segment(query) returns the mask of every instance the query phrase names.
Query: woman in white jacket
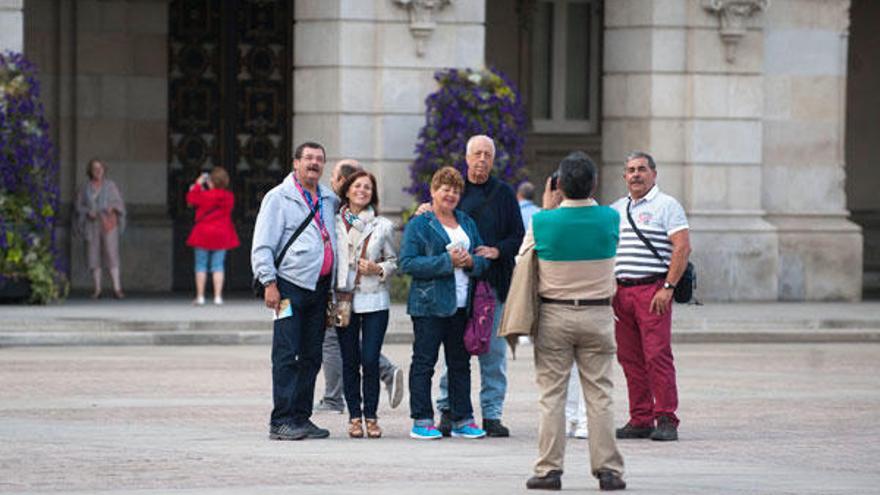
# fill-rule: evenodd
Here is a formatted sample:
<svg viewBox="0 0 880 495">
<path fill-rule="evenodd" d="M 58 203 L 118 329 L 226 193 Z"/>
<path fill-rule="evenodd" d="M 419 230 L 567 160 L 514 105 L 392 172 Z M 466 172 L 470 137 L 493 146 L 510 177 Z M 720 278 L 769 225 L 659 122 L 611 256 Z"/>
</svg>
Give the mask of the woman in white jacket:
<svg viewBox="0 0 880 495">
<path fill-rule="evenodd" d="M 347 293 L 352 294 L 352 312 L 349 326 L 337 328 L 342 353 L 344 394 L 350 415 L 349 436 L 359 439 L 365 435 L 371 438 L 381 438 L 382 431 L 377 422 L 377 409 L 380 389 L 379 358 L 389 319 L 390 297 L 387 281 L 397 268 L 397 251 L 394 240 L 394 227 L 391 221 L 378 215 L 378 191 L 375 177 L 367 171 L 358 171 L 350 176 L 340 189 L 341 205 L 336 221 L 337 239 L 337 296 Z"/>
</svg>

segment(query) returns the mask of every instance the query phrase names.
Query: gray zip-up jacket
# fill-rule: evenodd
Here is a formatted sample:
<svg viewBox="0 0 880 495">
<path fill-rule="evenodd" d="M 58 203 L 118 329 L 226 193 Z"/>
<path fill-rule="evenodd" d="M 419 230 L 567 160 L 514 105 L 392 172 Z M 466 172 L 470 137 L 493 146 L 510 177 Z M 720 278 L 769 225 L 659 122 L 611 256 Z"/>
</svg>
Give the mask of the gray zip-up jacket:
<svg viewBox="0 0 880 495">
<path fill-rule="evenodd" d="M 255 277 L 263 284 L 280 277 L 304 289 L 315 290 L 324 258 L 323 240 L 316 219 L 312 219 L 309 224 L 287 251 L 278 269 L 275 270 L 274 261 L 290 237 L 309 214 L 309 207 L 296 187 L 291 173 L 277 186 L 272 189 L 264 196 L 256 219 L 251 252 L 251 264 Z M 336 252 L 336 240 L 335 217 L 338 200 L 335 194 L 329 189 L 319 184 L 318 191 L 323 199 L 322 218 L 330 235 L 334 253 Z"/>
</svg>

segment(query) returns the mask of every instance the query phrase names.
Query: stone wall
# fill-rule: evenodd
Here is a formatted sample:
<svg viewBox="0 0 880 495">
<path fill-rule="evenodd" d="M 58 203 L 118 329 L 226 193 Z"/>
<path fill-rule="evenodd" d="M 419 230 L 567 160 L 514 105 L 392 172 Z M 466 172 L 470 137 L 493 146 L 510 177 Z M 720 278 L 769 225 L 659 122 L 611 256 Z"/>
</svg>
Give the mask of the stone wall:
<svg viewBox="0 0 880 495">
<path fill-rule="evenodd" d="M 433 73 L 443 67 L 482 67 L 483 61 L 485 1 L 481 0 L 461 0 L 432 13 L 436 27 L 424 43 L 424 53 L 419 57 L 411 30 L 408 12 L 390 0 L 347 1 L 343 0 L 298 0 L 295 5 L 293 144 L 313 139 L 326 145 L 329 163 L 344 157 L 356 158 L 377 174 L 384 212 L 395 212 L 411 205 L 413 199 L 401 189 L 409 183 L 408 166 L 414 158 L 414 147 L 419 130 L 424 124 L 424 98 L 436 89 Z"/>
<path fill-rule="evenodd" d="M 119 185 L 129 210 L 129 227 L 122 238 L 121 249 L 123 286 L 132 290 L 166 290 L 170 288 L 171 234 L 166 205 L 167 46 L 168 10 L 166 0 L 139 0 L 58 2 L 51 0 L 28 0 L 25 4 L 25 53 L 39 68 L 45 106 L 60 159 L 63 226 L 69 226 L 72 219 L 71 209 L 78 187 L 85 183 L 85 163 L 94 156 L 101 159 L 108 165 L 108 177 Z M 60 238 L 69 263 L 72 288 L 77 289 L 91 288 L 91 278 L 85 265 L 82 241 L 69 237 L 67 229 L 62 227 Z"/>
</svg>

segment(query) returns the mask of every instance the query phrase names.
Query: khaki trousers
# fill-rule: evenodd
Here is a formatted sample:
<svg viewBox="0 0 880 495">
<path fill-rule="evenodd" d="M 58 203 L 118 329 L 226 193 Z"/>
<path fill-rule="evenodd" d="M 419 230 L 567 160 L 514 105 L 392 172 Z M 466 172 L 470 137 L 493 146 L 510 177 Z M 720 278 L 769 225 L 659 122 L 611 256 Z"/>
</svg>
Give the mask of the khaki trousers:
<svg viewBox="0 0 880 495">
<path fill-rule="evenodd" d="M 578 307 L 553 304 L 541 304 L 538 329 L 534 342 L 536 378 L 540 396 L 539 401 L 540 418 L 538 441 L 539 455 L 534 469 L 537 476 L 544 476 L 551 470 L 563 470 L 566 439 L 565 406 L 568 382 L 573 362 L 576 362 L 587 409 L 591 470 L 594 476 L 601 470 L 608 470 L 623 475 L 624 463 L 616 444 L 612 405 L 613 384 L 611 378 L 616 349 L 614 333 L 613 313 L 610 306 L 585 306 Z"/>
</svg>

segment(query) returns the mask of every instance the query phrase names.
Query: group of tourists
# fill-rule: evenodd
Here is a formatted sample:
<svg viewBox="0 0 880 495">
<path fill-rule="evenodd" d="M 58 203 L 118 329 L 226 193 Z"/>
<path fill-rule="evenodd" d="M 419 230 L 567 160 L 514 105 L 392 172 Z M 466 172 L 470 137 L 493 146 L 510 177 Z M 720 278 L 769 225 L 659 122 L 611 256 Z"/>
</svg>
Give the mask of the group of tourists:
<svg viewBox="0 0 880 495">
<path fill-rule="evenodd" d="M 255 225 L 252 264 L 256 280 L 263 285 L 265 304 L 276 312 L 273 343 L 273 407 L 270 436 L 275 439 L 324 438 L 330 433 L 309 420 L 314 408 L 340 411 L 343 405 L 337 394 L 339 378 L 349 416 L 348 434 L 352 437 L 382 437 L 377 414 L 381 381 L 386 383 L 392 408 L 398 405 L 403 395 L 403 370 L 380 353 L 389 318 L 389 279 L 398 270 L 412 277 L 408 306 L 413 323 L 415 337 L 409 383 L 413 438 L 430 440 L 447 436 L 470 438 L 510 436 L 501 419 L 506 391 L 506 342 L 496 337 L 480 356 L 482 425 L 476 423 L 470 398 L 470 355 L 462 342 L 475 280 L 487 280 L 498 321 L 523 230 L 513 189 L 490 176 L 494 157 L 494 142 L 482 135 L 468 143 L 468 181 L 453 167 L 445 167 L 432 177 L 431 201 L 421 206 L 416 217 L 409 222 L 398 253 L 392 221 L 380 216 L 377 178 L 350 159 L 335 164 L 328 188 L 320 184 L 326 153 L 319 143 L 305 143 L 296 148 L 293 173 L 264 197 Z M 447 368 L 440 380 L 439 424 L 435 425 L 431 381 L 442 343 Z M 323 363 L 325 367 L 325 394 L 316 407 L 312 403 L 316 377 Z M 325 329 L 328 314 L 338 319 Z"/>
<path fill-rule="evenodd" d="M 602 490 L 624 489 L 623 462 L 616 439 L 678 440 L 677 390 L 671 345 L 672 295 L 687 266 L 690 249 L 688 221 L 679 202 L 658 189 L 655 159 L 639 151 L 625 158 L 623 177 L 629 194 L 606 207 L 593 200 L 599 171 L 587 155 L 576 151 L 565 158 L 545 185 L 540 208 L 534 203 L 535 185 L 523 182 L 516 191 L 492 176 L 496 148 L 490 136 L 476 135 L 466 143 L 467 174 L 447 165 L 430 179 L 431 200 L 421 205 L 407 224 L 398 250 L 393 222 L 380 215 L 378 179 L 355 160 L 340 160 L 332 169 L 329 188 L 320 184 L 327 156 L 323 145 L 309 141 L 296 148 L 292 172 L 263 198 L 254 229 L 251 260 L 256 283 L 262 287 L 264 304 L 275 312 L 272 349 L 273 403 L 269 437 L 276 440 L 324 439 L 331 433 L 310 421 L 314 410 L 349 412 L 348 435 L 353 438 L 381 438 L 377 410 L 383 382 L 392 408 L 400 404 L 404 394 L 404 370 L 381 353 L 390 310 L 390 278 L 399 271 L 412 277 L 407 304 L 414 332 L 408 384 L 412 439 L 507 437 L 511 432 L 501 421 L 507 389 L 506 348 L 527 337 L 533 343 L 540 418 L 535 474 L 525 483 L 529 489 L 561 490 L 566 437 L 588 438 L 592 471 Z M 197 177 L 186 196 L 187 203 L 195 209 L 194 226 L 186 243 L 195 250 L 195 305 L 204 305 L 207 273 L 212 272 L 213 304 L 222 304 L 225 252 L 240 245 L 231 218 L 234 201 L 225 169 L 218 167 Z M 123 298 L 119 269 L 119 234 L 125 227 L 126 209 L 117 186 L 106 177 L 106 164 L 95 158 L 87 164 L 88 180 L 77 195 L 77 229 L 86 242 L 86 257 L 94 280 L 93 298 L 101 297 L 102 266 L 110 272 L 114 297 Z M 615 356 L 623 369 L 628 386 L 629 422 L 614 430 L 612 408 L 612 366 Z M 466 335 L 477 313 L 491 316 L 488 342 L 476 353 L 465 346 Z M 471 396 L 471 355 L 479 355 L 481 424 L 476 422 Z M 432 379 L 442 346 L 445 365 L 436 402 L 431 396 Z M 323 365 L 326 391 L 313 406 L 316 376 Z"/>
<path fill-rule="evenodd" d="M 273 405 L 268 436 L 276 441 L 326 438 L 331 433 L 311 421 L 314 408 L 341 411 L 340 388 L 349 414 L 348 435 L 353 438 L 381 438 L 377 412 L 382 381 L 394 408 L 403 396 L 403 369 L 381 355 L 382 344 L 389 320 L 389 278 L 398 271 L 412 277 L 407 304 L 414 334 L 408 384 L 412 439 L 507 437 L 511 431 L 501 422 L 507 388 L 506 349 L 524 335 L 533 340 L 540 418 L 538 441 L 539 456 L 527 488 L 560 490 L 566 436 L 588 437 L 592 471 L 603 491 L 624 489 L 624 463 L 615 440 L 642 437 L 660 441 L 677 440 L 677 392 L 671 345 L 672 292 L 684 272 L 690 250 L 687 221 L 680 203 L 656 188 L 657 166 L 649 154 L 638 152 L 626 158 L 623 176 L 630 194 L 607 207 L 593 200 L 599 173 L 589 156 L 576 151 L 561 161 L 557 172 L 546 182 L 540 209 L 532 203 L 533 185 L 515 191 L 491 175 L 495 156 L 494 141 L 480 134 L 466 142 L 467 175 L 448 165 L 431 177 L 429 202 L 422 204 L 406 225 L 398 251 L 392 221 L 380 216 L 377 178 L 351 159 L 334 166 L 329 188 L 320 184 L 327 154 L 321 144 L 307 141 L 296 148 L 292 173 L 264 196 L 255 225 L 251 255 L 256 287 L 261 288 L 265 305 L 274 311 L 272 358 Z M 630 419 L 623 428 L 613 429 L 611 366 L 616 355 L 628 384 Z M 488 343 L 477 353 L 464 343 L 478 313 L 492 315 Z M 476 421 L 471 398 L 471 354 L 479 358 L 481 424 Z M 442 346 L 445 364 L 437 400 L 431 400 L 432 379 Z M 313 405 L 316 376 L 324 363 L 326 390 L 319 404 Z"/>
</svg>

